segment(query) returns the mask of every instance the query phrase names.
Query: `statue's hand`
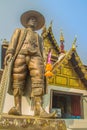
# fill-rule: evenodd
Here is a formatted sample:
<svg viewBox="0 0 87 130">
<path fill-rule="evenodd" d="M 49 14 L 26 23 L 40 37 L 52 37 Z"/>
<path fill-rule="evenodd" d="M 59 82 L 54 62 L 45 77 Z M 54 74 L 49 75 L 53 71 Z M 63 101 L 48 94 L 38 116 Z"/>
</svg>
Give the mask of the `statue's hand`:
<svg viewBox="0 0 87 130">
<path fill-rule="evenodd" d="M 12 58 L 12 54 L 10 53 L 5 56 L 4 65 L 6 65 L 10 62 Z"/>
</svg>

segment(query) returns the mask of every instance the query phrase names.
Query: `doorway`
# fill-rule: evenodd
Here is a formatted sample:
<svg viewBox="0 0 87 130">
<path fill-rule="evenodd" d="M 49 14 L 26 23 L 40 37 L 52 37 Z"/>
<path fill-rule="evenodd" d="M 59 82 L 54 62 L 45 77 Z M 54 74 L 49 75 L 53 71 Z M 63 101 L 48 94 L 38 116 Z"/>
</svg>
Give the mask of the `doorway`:
<svg viewBox="0 0 87 130">
<path fill-rule="evenodd" d="M 57 91 L 52 90 L 51 93 L 51 111 L 52 111 L 56 110 L 57 112 L 58 117 L 63 118 L 67 118 L 78 119 L 82 118 L 82 104 L 81 99 L 82 95 L 74 93 L 69 93 L 65 92 L 67 93 L 63 92 Z"/>
</svg>

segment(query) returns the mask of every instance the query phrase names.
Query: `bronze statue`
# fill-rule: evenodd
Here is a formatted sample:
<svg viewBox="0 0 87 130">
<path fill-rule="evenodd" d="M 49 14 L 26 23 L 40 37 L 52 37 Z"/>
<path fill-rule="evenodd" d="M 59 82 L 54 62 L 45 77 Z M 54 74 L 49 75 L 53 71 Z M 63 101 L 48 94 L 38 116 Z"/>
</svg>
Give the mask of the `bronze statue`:
<svg viewBox="0 0 87 130">
<path fill-rule="evenodd" d="M 16 29 L 11 39 L 8 49 L 6 53 L 5 61 L 5 65 L 8 65 L 11 60 L 13 60 L 11 74 L 11 84 L 7 92 L 15 96 L 14 97 L 15 107 L 12 107 L 9 111 L 8 113 L 11 114 L 16 115 L 20 115 L 22 114 L 21 109 L 21 103 L 22 95 L 26 95 L 26 93 L 30 93 L 30 81 L 31 83 L 31 97 L 35 98 L 34 99 L 34 114 L 35 116 L 48 117 L 52 117 L 56 114 L 55 113 L 51 113 L 49 114 L 43 109 L 42 104 L 42 97 L 44 93 L 44 68 L 43 51 L 43 47 L 42 38 L 34 31 L 42 28 L 45 22 L 43 15 L 36 11 L 32 10 L 31 11 L 25 12 L 21 17 L 21 21 L 22 25 L 26 28 L 18 29 Z"/>
</svg>

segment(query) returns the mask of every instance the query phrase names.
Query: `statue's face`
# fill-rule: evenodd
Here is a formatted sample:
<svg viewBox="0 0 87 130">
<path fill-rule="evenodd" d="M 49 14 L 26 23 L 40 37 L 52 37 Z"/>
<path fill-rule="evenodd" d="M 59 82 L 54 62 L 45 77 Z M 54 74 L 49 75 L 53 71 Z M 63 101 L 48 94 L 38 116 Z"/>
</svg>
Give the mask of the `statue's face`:
<svg viewBox="0 0 87 130">
<path fill-rule="evenodd" d="M 30 17 L 27 24 L 28 24 L 29 27 L 35 28 L 37 25 L 37 19 L 34 17 Z"/>
</svg>

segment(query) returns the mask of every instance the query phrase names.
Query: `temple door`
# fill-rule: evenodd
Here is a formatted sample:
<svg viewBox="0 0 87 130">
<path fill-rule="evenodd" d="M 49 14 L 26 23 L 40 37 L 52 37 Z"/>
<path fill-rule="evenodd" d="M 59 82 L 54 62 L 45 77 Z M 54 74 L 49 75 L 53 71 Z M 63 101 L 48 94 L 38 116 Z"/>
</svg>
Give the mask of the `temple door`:
<svg viewBox="0 0 87 130">
<path fill-rule="evenodd" d="M 71 95 L 71 111 L 73 116 L 81 116 L 81 112 L 80 101 L 80 96 L 73 95 L 72 97 Z"/>
</svg>

